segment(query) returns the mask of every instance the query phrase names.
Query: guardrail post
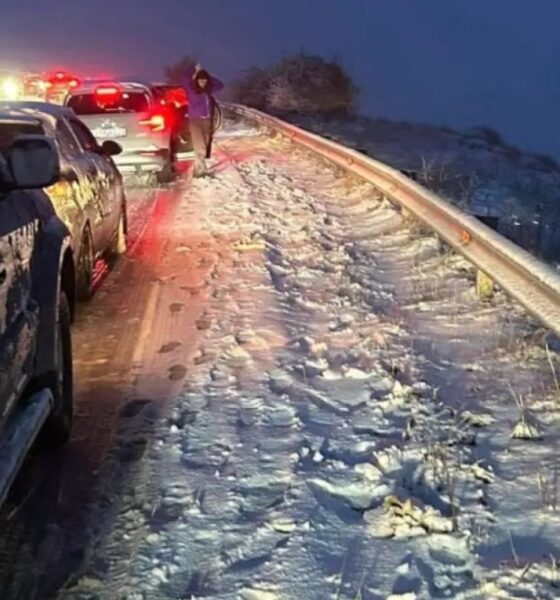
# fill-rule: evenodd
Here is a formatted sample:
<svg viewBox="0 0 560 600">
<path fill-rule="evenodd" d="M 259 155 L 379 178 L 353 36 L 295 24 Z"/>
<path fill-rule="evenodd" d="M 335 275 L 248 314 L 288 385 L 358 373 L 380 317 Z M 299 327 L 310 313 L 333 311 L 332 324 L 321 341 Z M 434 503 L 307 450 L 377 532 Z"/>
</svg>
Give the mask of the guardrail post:
<svg viewBox="0 0 560 600">
<path fill-rule="evenodd" d="M 493 296 L 494 288 L 494 281 L 484 272 L 478 269 L 476 275 L 476 293 L 478 297 L 485 298 L 489 298 Z"/>
</svg>

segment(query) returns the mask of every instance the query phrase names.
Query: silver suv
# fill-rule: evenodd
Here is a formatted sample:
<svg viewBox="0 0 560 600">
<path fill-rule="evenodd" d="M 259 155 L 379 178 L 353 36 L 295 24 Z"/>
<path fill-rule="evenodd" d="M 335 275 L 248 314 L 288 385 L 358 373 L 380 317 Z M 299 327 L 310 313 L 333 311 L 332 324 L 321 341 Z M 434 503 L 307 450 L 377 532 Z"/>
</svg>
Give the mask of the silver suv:
<svg viewBox="0 0 560 600">
<path fill-rule="evenodd" d="M 162 184 L 170 181 L 174 178 L 176 157 L 172 123 L 165 107 L 159 102 L 150 85 L 137 82 L 120 82 L 110 83 L 88 82 L 70 92 L 64 103 L 72 109 L 89 128 L 100 144 L 108 140 L 114 140 L 124 149 L 114 160 L 121 173 L 154 173 Z"/>
</svg>

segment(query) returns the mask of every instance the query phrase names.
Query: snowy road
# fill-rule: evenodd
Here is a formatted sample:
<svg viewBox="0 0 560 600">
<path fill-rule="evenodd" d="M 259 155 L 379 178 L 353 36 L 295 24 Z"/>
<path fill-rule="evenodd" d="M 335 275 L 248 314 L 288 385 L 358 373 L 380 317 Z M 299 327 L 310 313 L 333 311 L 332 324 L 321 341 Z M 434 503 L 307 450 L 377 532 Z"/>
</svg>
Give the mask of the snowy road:
<svg viewBox="0 0 560 600">
<path fill-rule="evenodd" d="M 130 254 L 106 280 L 91 304 L 81 312 L 76 329 L 77 417 L 73 442 L 63 455 L 29 464 L 2 515 L 0 586 L 3 598 L 70 598 L 299 600 L 413 598 L 556 598 L 559 594 L 560 526 L 557 467 L 560 396 L 552 375 L 557 356 L 547 355 L 539 329 L 501 294 L 484 304 L 474 296 L 472 269 L 381 199 L 371 187 L 344 175 L 282 139 L 269 137 L 242 124 L 229 123 L 219 145 L 214 179 L 180 183 L 171 190 L 133 193 L 134 240 Z M 513 439 L 513 432 L 542 440 Z"/>
</svg>

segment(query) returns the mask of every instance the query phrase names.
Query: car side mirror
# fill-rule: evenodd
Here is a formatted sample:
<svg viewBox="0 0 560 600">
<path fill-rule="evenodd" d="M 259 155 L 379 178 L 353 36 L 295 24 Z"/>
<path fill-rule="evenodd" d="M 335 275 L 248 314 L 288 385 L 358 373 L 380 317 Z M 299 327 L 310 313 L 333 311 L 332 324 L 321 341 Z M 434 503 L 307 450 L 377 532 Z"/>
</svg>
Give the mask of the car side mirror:
<svg viewBox="0 0 560 600">
<path fill-rule="evenodd" d="M 121 145 L 116 142 L 112 140 L 106 140 L 100 147 L 100 153 L 106 156 L 110 156 L 110 157 L 118 155 L 122 153 L 122 149 Z"/>
<path fill-rule="evenodd" d="M 60 179 L 60 165 L 58 153 L 52 141 L 45 136 L 37 135 L 22 135 L 14 140 L 8 153 L 7 160 L 8 169 L 11 176 L 10 188 L 19 189 L 33 189 L 49 187 Z"/>
</svg>

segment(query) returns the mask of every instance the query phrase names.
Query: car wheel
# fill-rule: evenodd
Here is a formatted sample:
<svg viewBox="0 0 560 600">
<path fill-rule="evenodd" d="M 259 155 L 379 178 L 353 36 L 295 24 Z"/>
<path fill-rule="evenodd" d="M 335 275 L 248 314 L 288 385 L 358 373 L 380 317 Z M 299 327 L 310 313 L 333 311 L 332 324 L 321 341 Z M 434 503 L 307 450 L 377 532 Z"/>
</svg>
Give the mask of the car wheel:
<svg viewBox="0 0 560 600">
<path fill-rule="evenodd" d="M 93 295 L 93 278 L 95 262 L 95 257 L 91 232 L 88 226 L 86 227 L 82 236 L 78 265 L 77 297 L 81 301 L 88 301 Z"/>
<path fill-rule="evenodd" d="M 54 407 L 44 426 L 39 438 L 39 444 L 42 449 L 55 449 L 65 444 L 70 437 L 73 417 L 73 376 L 71 330 L 71 315 L 69 303 L 65 293 L 61 291 L 59 300 L 55 349 L 56 371 L 46 376 L 40 385 L 51 389 L 54 399 Z"/>
<path fill-rule="evenodd" d="M 213 129 L 214 133 L 218 131 L 222 128 L 223 124 L 223 112 L 221 107 L 217 101 L 212 97 L 212 102 L 213 114 L 212 118 L 213 124 Z"/>
<path fill-rule="evenodd" d="M 170 149 L 168 158 L 165 163 L 164 167 L 156 176 L 158 183 L 163 184 L 170 183 L 174 180 L 175 174 L 175 158 L 174 153 L 172 149 Z"/>
<path fill-rule="evenodd" d="M 121 255 L 125 253 L 127 249 L 127 235 L 128 229 L 127 210 L 126 201 L 123 197 L 119 218 L 118 227 L 112 240 L 110 249 L 109 250 L 110 257 L 113 257 Z"/>
</svg>

